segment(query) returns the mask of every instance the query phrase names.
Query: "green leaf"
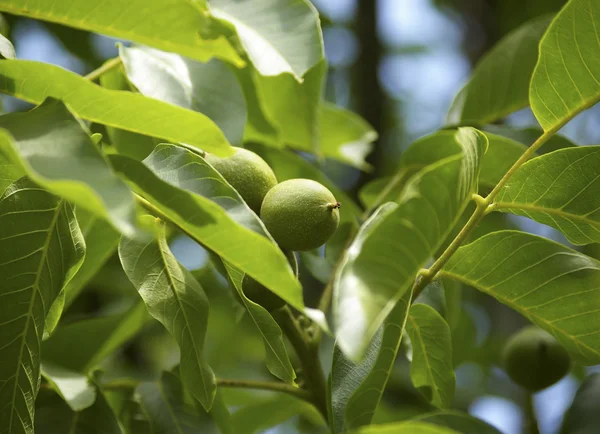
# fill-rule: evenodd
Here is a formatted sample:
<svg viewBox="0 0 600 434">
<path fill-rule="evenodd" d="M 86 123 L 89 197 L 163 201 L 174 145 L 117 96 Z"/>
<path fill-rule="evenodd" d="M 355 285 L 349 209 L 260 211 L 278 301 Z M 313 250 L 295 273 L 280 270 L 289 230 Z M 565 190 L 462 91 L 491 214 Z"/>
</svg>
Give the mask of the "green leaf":
<svg viewBox="0 0 600 434">
<path fill-rule="evenodd" d="M 116 231 L 104 220 L 86 210 L 80 208 L 76 210 L 76 217 L 84 237 L 86 245 L 86 253 L 84 261 L 77 273 L 69 282 L 64 289 L 65 297 L 65 307 L 69 307 L 86 285 L 98 272 L 116 250 L 121 235 Z"/>
<path fill-rule="evenodd" d="M 173 53 L 169 53 L 145 47 L 133 47 L 129 48 L 119 45 L 119 51 L 128 79 L 143 95 L 188 109 L 202 113 L 212 120 L 223 132 L 229 142 L 237 145 L 241 144 L 247 117 L 246 104 L 242 90 L 233 72 L 221 61 L 214 59 L 207 63 L 199 63 Z"/>
<path fill-rule="evenodd" d="M 245 204 L 217 197 L 229 187 L 220 175 L 199 156 L 189 151 L 173 146 L 166 145 L 157 149 L 155 156 L 146 160 L 146 164 L 152 164 L 156 174 L 145 165 L 129 158 L 117 155 L 111 155 L 110 160 L 116 170 L 124 175 L 139 193 L 162 213 L 179 226 L 192 238 L 217 254 L 237 268 L 245 272 L 280 296 L 293 306 L 302 310 L 303 306 L 301 287 L 284 255 L 276 245 L 266 237 L 246 228 L 234 220 L 228 212 L 234 209 L 241 210 Z M 252 214 L 252 220 L 246 220 L 247 224 L 259 224 L 258 218 Z M 164 158 L 163 169 L 158 170 L 158 163 Z M 188 191 L 182 188 L 191 188 L 196 191 Z M 237 216 L 243 218 L 246 214 L 242 213 Z M 229 209 L 221 208 L 224 203 Z M 162 180 L 160 176 L 164 176 L 168 181 Z M 235 198 L 231 193 L 228 199 Z M 208 194 L 208 197 L 196 193 Z M 186 182 L 180 187 L 179 182 Z"/>
<path fill-rule="evenodd" d="M 534 114 L 545 131 L 556 131 L 578 113 L 590 107 L 600 100 L 600 61 L 597 55 L 600 35 L 600 3 L 589 0 L 570 0 L 552 22 L 540 43 L 539 56 L 531 81 L 529 91 L 529 100 Z"/>
<path fill-rule="evenodd" d="M 274 427 L 285 422 L 295 416 L 300 416 L 309 419 L 315 423 L 324 423 L 320 414 L 313 406 L 305 401 L 301 400 L 289 395 L 277 394 L 279 395 L 267 400 L 260 400 L 254 398 L 252 403 L 241 408 L 233 413 L 232 418 L 233 425 L 237 434 L 246 434 L 263 433 L 270 428 Z"/>
<path fill-rule="evenodd" d="M 360 116 L 347 110 L 327 102 L 323 102 L 320 107 L 319 114 L 320 136 L 320 148 L 321 152 L 325 157 L 335 159 L 342 162 L 362 170 L 371 170 L 370 165 L 365 161 L 365 157 L 371 152 L 374 142 L 378 136 L 371 126 Z"/>
<path fill-rule="evenodd" d="M 566 412 L 560 434 L 593 434 L 597 429 L 600 423 L 600 416 L 597 405 L 600 398 L 600 374 L 596 373 L 590 375 L 583 381 L 576 394 L 570 407 Z"/>
<path fill-rule="evenodd" d="M 148 321 L 149 317 L 146 307 L 142 302 L 138 302 L 131 308 L 120 314 L 82 320 L 58 327 L 54 334 L 42 344 L 42 349 L 44 362 L 51 363 L 72 371 L 89 373 L 108 356 L 136 335 Z M 75 348 L 73 342 L 77 342 Z"/>
<path fill-rule="evenodd" d="M 232 0 L 210 0 L 210 10 L 212 15 L 228 22 L 235 28 L 241 44 L 255 67 L 262 76 L 277 76 L 286 73 L 292 74 L 295 79 L 300 81 L 307 71 L 324 58 L 323 40 L 317 11 L 311 3 L 305 0 L 247 0 L 243 2 Z"/>
<path fill-rule="evenodd" d="M 117 128 L 107 126 L 106 129 L 111 143 L 117 149 L 118 153 L 140 160 L 144 159 L 147 155 L 151 153 L 157 143 L 157 139 Z M 99 80 L 102 87 L 112 90 L 133 91 L 133 86 L 128 82 L 124 72 L 123 67 L 112 69 L 101 75 Z"/>
<path fill-rule="evenodd" d="M 212 407 L 216 391 L 216 380 L 214 374 L 204 358 L 204 342 L 208 318 L 208 300 L 201 286 L 185 268 L 179 264 L 169 249 L 167 244 L 164 223 L 156 222 L 158 240 L 152 239 L 148 241 L 123 238 L 119 246 L 119 253 L 124 270 L 132 283 L 138 290 L 151 315 L 164 325 L 177 342 L 181 353 L 180 369 L 183 382 L 194 397 L 208 410 Z"/>
<path fill-rule="evenodd" d="M 555 228 L 564 233 L 571 243 L 578 245 L 600 242 L 600 197 L 598 193 L 600 186 L 600 146 L 586 146 L 560 150 L 532 159 L 518 169 L 499 193 L 494 202 L 495 209 L 524 216 Z"/>
<path fill-rule="evenodd" d="M 404 422 L 400 422 L 382 425 L 373 425 L 365 427 L 349 432 L 349 434 L 460 434 L 460 433 L 449 428 L 443 427 L 433 424 L 417 421 L 406 421 Z"/>
<path fill-rule="evenodd" d="M 79 122 L 60 101 L 48 99 L 38 107 L 26 113 L 13 113 L 0 116 L 0 152 L 15 165 L 19 165 L 28 176 L 43 187 L 83 208 L 102 216 L 124 233 L 131 234 L 135 231 L 134 224 L 134 203 L 132 194 L 123 181 L 112 172 L 101 154 Z"/>
<path fill-rule="evenodd" d="M 459 249 L 442 270 L 441 275 L 458 280 L 496 298 L 500 302 L 520 313 L 542 328 L 550 332 L 581 364 L 592 365 L 600 363 L 600 318 L 597 314 L 600 310 L 600 298 L 597 294 L 600 289 L 600 262 L 557 243 L 526 233 L 515 231 L 502 231 L 487 235 Z"/>
<path fill-rule="evenodd" d="M 227 426 L 230 422 L 226 420 L 229 415 L 219 393 L 217 394 L 213 408 L 208 414 L 192 399 L 186 394 L 183 383 L 187 386 L 184 380 L 180 380 L 177 375 L 164 371 L 159 381 L 142 383 L 136 388 L 135 395 L 142 408 L 149 419 L 153 434 L 194 434 L 198 433 L 207 434 L 233 434 L 233 430 Z"/>
<path fill-rule="evenodd" d="M 80 76 L 57 66 L 38 62 L 21 60 L 0 60 L 0 75 L 4 78 L 0 83 L 0 91 L 35 104 L 39 104 L 48 97 L 61 99 L 75 115 L 81 118 L 109 126 L 164 139 L 168 141 L 185 143 L 222 156 L 231 155 L 231 149 L 223 134 L 211 120 L 202 114 L 143 96 L 135 93 L 109 90 L 99 86 Z M 129 3 L 128 8 L 133 6 Z"/>
<path fill-rule="evenodd" d="M 197 60 L 205 61 L 214 56 L 241 66 L 243 62 L 234 49 L 222 35 L 213 39 L 203 38 L 206 33 L 210 33 L 210 27 L 215 24 L 209 15 L 206 1 L 169 0 L 167 4 L 159 0 L 131 0 L 125 9 L 120 0 L 105 0 L 100 4 L 83 0 L 60 0 L 51 2 L 41 1 L 34 5 L 18 0 L 7 0 L 0 3 L 0 10 L 11 14 L 20 15 L 39 20 L 48 21 L 121 39 L 130 40 L 147 45 L 188 56 Z"/>
<path fill-rule="evenodd" d="M 91 406 L 95 402 L 96 396 L 96 387 L 90 382 L 88 378 L 80 373 L 71 371 L 57 365 L 43 363 L 41 367 L 41 374 L 47 379 L 48 383 L 52 385 L 53 389 L 61 396 L 73 411 L 80 411 Z"/>
<path fill-rule="evenodd" d="M 386 206 L 386 215 L 366 230 L 360 232 L 348 250 L 334 282 L 334 314 L 338 343 L 343 352 L 352 360 L 359 360 L 365 347 L 396 303 L 406 292 L 412 284 L 418 272 L 427 262 L 452 229 L 477 189 L 480 161 L 487 147 L 487 139 L 482 133 L 470 128 L 458 129 L 456 139 L 463 149 L 462 153 L 454 155 L 428 166 L 411 179 L 396 206 Z"/>
<path fill-rule="evenodd" d="M 528 106 L 529 102 L 529 84 L 538 54 L 538 44 L 550 22 L 551 16 L 542 16 L 527 22 L 508 34 L 491 50 L 485 55 L 477 65 L 471 79 L 459 94 L 451 107 L 447 122 L 451 124 L 487 124 L 502 118 L 511 113 Z"/>
<path fill-rule="evenodd" d="M 277 323 L 266 309 L 250 300 L 244 294 L 242 288 L 242 281 L 244 274 L 226 262 L 224 262 L 227 272 L 245 307 L 250 317 L 257 327 L 263 341 L 266 355 L 266 365 L 268 369 L 273 375 L 287 383 L 292 383 L 296 377 L 296 375 L 289 358 L 285 345 L 281 329 Z"/>
<path fill-rule="evenodd" d="M 36 413 L 35 418 L 36 432 L 46 434 L 84 433 L 87 434 L 123 434 L 118 421 L 115 415 L 111 409 L 103 393 L 99 389 L 94 404 L 78 412 L 73 411 L 63 400 L 59 395 L 47 391 L 41 392 L 36 403 Z"/>
<path fill-rule="evenodd" d="M 467 414 L 456 411 L 440 411 L 438 412 L 430 413 L 419 416 L 413 419 L 414 420 L 446 427 L 454 430 L 462 434 L 502 434 L 497 429 L 483 421 Z"/>
<path fill-rule="evenodd" d="M 354 363 L 344 355 L 336 344 L 334 350 L 330 378 L 331 426 L 334 433 L 342 433 L 349 429 L 370 424 L 380 401 L 395 362 L 406 322 L 408 309 L 411 301 L 411 294 L 407 293 L 397 304 L 373 338 L 366 351 L 364 359 L 358 363 Z"/>
<path fill-rule="evenodd" d="M 411 378 L 414 385 L 435 407 L 450 408 L 454 399 L 455 383 L 455 376 L 452 364 L 452 346 L 450 328 L 441 315 L 433 308 L 424 304 L 413 304 L 409 311 L 406 329 L 411 341 L 412 347 Z"/>
<path fill-rule="evenodd" d="M 15 59 L 16 55 L 14 47 L 10 40 L 8 39 L 4 36 L 0 34 L 0 55 L 4 57 L 6 59 Z"/>
<path fill-rule="evenodd" d="M 483 129 L 487 134 L 488 132 L 508 138 L 525 145 L 529 146 L 535 142 L 543 133 L 542 129 L 538 127 L 531 127 L 515 129 L 515 128 L 505 125 L 494 125 L 486 125 Z M 545 142 L 544 146 L 537 151 L 540 154 L 545 154 L 560 149 L 578 146 L 567 138 L 558 134 L 554 134 Z"/>
<path fill-rule="evenodd" d="M 306 73 L 301 84 L 288 74 L 266 77 L 260 75 L 254 71 L 253 81 L 258 90 L 257 92 L 265 115 L 280 134 L 278 138 L 280 142 L 300 150 L 323 156 L 322 149 L 320 145 L 320 112 L 322 96 L 323 78 L 326 71 L 326 61 L 320 61 Z"/>
<path fill-rule="evenodd" d="M 22 178 L 9 186 L 0 198 L 0 278 L 2 282 L 0 323 L 2 331 L 0 338 L 0 416 L 3 425 L 1 433 L 33 433 L 34 401 L 40 385 L 40 349 L 44 328 L 44 320 L 50 306 L 81 264 L 85 249 L 84 242 L 71 208 L 66 202 L 42 189 L 26 178 Z"/>
</svg>

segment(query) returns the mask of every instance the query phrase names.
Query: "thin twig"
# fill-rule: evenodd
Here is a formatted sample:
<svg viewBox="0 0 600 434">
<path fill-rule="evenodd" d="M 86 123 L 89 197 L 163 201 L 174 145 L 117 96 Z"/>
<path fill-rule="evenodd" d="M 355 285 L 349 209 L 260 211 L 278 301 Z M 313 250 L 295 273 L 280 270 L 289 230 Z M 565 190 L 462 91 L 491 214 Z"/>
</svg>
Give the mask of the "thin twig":
<svg viewBox="0 0 600 434">
<path fill-rule="evenodd" d="M 84 78 L 91 81 L 95 81 L 97 79 L 102 75 L 120 65 L 122 62 L 120 57 L 116 57 L 107 61 L 102 65 L 98 68 L 86 75 Z"/>
</svg>

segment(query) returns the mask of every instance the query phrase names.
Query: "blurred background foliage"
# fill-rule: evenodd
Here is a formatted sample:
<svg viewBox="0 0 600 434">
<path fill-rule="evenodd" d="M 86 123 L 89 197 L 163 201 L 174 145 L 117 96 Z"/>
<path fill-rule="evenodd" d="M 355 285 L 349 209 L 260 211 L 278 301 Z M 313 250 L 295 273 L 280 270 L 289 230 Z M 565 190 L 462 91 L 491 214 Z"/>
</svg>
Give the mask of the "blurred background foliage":
<svg viewBox="0 0 600 434">
<path fill-rule="evenodd" d="M 329 71 L 325 94 L 327 100 L 360 113 L 379 133 L 380 137 L 368 159 L 373 168 L 369 174 L 328 160 L 321 167 L 333 181 L 358 201 L 358 191 L 370 180 L 393 173 L 402 152 L 415 139 L 441 128 L 452 100 L 465 82 L 478 59 L 507 33 L 529 19 L 558 11 L 565 0 L 313 0 L 321 14 Z M 521 432 L 523 396 L 498 366 L 500 348 L 507 337 L 525 323 L 520 316 L 481 293 L 463 288 L 463 314 L 453 330 L 454 354 L 457 379 L 455 406 L 487 421 L 506 434 Z M 209 259 L 207 252 L 183 237 L 173 234 L 172 249 L 183 264 L 192 270 L 209 296 L 211 307 L 207 344 L 209 362 L 219 377 L 240 378 L 270 378 L 264 363 L 264 350 L 259 336 L 248 317 L 233 298 L 225 280 Z M 19 58 L 54 63 L 80 74 L 86 74 L 117 53 L 116 41 L 106 37 L 49 23 L 4 14 L 0 23 L 0 31 L 13 41 Z M 68 309 L 53 340 L 61 340 L 65 352 L 79 334 L 90 340 L 111 338 L 101 333 L 119 323 L 122 314 L 136 308 L 139 296 L 123 272 L 115 254 Z M 225 398 L 232 407 L 235 423 L 246 432 L 317 432 L 318 414 L 309 406 L 290 397 L 263 392 L 226 389 Z M 169 369 L 178 362 L 177 346 L 160 324 L 142 314 L 126 326 L 139 333 L 104 363 L 105 379 L 125 376 L 140 379 L 156 379 L 162 369 Z M 427 405 L 410 383 L 406 353 L 401 351 L 374 422 L 400 420 L 424 411 Z M 571 402 L 585 371 L 577 367 L 573 374 L 535 397 L 542 434 L 560 432 L 562 415 Z M 577 116 L 561 133 L 579 144 L 600 143 L 599 106 Z M 329 269 L 311 255 L 302 255 L 300 274 L 308 306 L 315 305 Z M 564 242 L 558 232 L 524 219 L 514 218 L 509 224 Z M 508 117 L 503 123 L 516 128 L 535 126 L 536 121 L 528 108 Z M 29 109 L 29 104 L 3 95 L 3 109 L 7 112 Z M 84 318 L 107 322 L 106 328 L 95 327 L 93 337 L 80 324 Z M 323 349 L 324 367 L 330 365 L 331 341 Z M 599 245 L 590 245 L 585 253 L 600 258 Z M 435 306 L 436 291 L 429 291 L 430 303 Z"/>
</svg>

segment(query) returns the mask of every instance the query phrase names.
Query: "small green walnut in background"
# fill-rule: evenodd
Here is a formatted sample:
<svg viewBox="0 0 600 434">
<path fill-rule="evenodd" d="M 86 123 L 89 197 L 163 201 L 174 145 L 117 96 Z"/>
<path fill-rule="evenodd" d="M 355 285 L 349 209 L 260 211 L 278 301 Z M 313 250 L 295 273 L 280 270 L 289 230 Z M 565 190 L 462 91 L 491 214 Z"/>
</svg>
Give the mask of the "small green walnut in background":
<svg viewBox="0 0 600 434">
<path fill-rule="evenodd" d="M 535 326 L 529 326 L 524 328 L 511 337 L 505 346 L 503 353 L 503 358 L 505 370 L 513 381 L 531 392 L 536 392 L 554 384 L 562 378 L 569 372 L 571 363 L 569 354 L 556 340 L 551 334 Z"/>
<path fill-rule="evenodd" d="M 280 308 L 287 304 L 284 300 L 261 284 L 246 274 L 243 279 L 242 284 L 242 289 L 246 297 L 256 303 L 262 306 L 266 309 L 271 312 Z M 297 278 L 298 275 L 298 264 L 294 252 L 288 251 L 284 252 Z"/>
<path fill-rule="evenodd" d="M 235 152 L 231 157 L 222 158 L 209 154 L 205 154 L 205 160 L 217 170 L 240 195 L 243 199 L 254 212 L 258 214 L 260 210 L 263 200 L 268 191 L 277 184 L 276 176 L 268 164 L 258 155 L 248 150 L 241 148 L 235 148 Z"/>
<path fill-rule="evenodd" d="M 340 204 L 329 190 L 318 182 L 307 179 L 291 179 L 278 184 L 269 191 L 265 197 L 261 209 L 260 216 L 269 232 L 282 249 L 297 251 L 312 250 L 322 245 L 331 237 L 338 227 L 340 217 L 339 210 Z"/>
</svg>

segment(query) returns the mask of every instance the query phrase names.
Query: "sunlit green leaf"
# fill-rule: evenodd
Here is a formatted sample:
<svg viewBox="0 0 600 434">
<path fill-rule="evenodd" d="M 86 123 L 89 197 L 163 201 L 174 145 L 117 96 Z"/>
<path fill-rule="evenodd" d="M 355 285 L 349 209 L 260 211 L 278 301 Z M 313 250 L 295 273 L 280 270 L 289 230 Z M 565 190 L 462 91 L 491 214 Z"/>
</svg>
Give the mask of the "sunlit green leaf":
<svg viewBox="0 0 600 434">
<path fill-rule="evenodd" d="M 211 411 L 207 413 L 187 394 L 181 381 L 174 373 L 164 372 L 159 381 L 141 383 L 135 390 L 136 399 L 140 404 L 150 422 L 153 434 L 234 434 L 229 421 L 225 419 L 230 417 L 219 393 L 217 393 L 214 405 Z"/>
<path fill-rule="evenodd" d="M 212 120 L 222 131 L 231 144 L 241 145 L 247 115 L 244 96 L 233 72 L 221 61 L 214 59 L 207 63 L 200 63 L 178 55 L 144 47 L 128 47 L 120 46 L 120 56 L 123 61 L 128 79 L 143 95 L 188 109 L 202 113 Z"/>
<path fill-rule="evenodd" d="M 414 304 L 410 308 L 406 325 L 406 330 L 411 340 L 412 351 L 411 374 L 412 381 L 415 387 L 422 392 L 431 403 L 438 407 L 445 408 L 450 408 L 454 399 L 455 383 L 455 376 L 452 364 L 452 346 L 450 330 L 448 325 L 441 315 L 431 307 L 424 304 Z"/>
<path fill-rule="evenodd" d="M 103 317 L 92 318 L 74 322 L 58 327 L 54 334 L 42 344 L 43 360 L 73 371 L 88 373 L 108 356 L 135 336 L 148 321 L 149 317 L 146 307 L 141 301 L 134 306 L 122 313 Z M 74 347 L 74 342 L 78 343 Z"/>
<path fill-rule="evenodd" d="M 411 293 L 407 293 L 397 304 L 374 337 L 367 348 L 364 359 L 358 363 L 354 363 L 343 354 L 338 347 L 334 347 L 334 351 L 330 378 L 331 426 L 334 433 L 342 433 L 349 429 L 370 424 L 382 396 L 395 361 L 406 322 Z"/>
<path fill-rule="evenodd" d="M 243 294 L 242 285 L 242 280 L 245 275 L 225 262 L 224 264 L 232 282 L 242 301 L 249 315 L 256 326 L 260 334 L 264 344 L 266 359 L 266 365 L 271 373 L 285 382 L 292 383 L 296 376 L 288 355 L 283 338 L 281 329 L 271 315 L 266 309 L 250 300 Z"/>
<path fill-rule="evenodd" d="M 146 164 L 151 164 L 156 174 L 144 164 L 122 156 L 113 155 L 109 158 L 115 169 L 120 172 L 132 182 L 135 189 L 165 215 L 185 230 L 187 234 L 237 268 L 245 272 L 280 296 L 293 306 L 301 310 L 303 306 L 301 288 L 286 258 L 277 246 L 266 237 L 243 226 L 228 213 L 236 209 L 240 212 L 234 217 L 241 218 L 252 217 L 245 223 L 260 229 L 260 222 L 254 214 L 242 212 L 246 205 L 242 202 L 235 202 L 235 192 L 225 182 L 221 176 L 199 156 L 189 151 L 173 146 L 166 145 L 157 149 L 155 156 L 146 160 Z M 227 196 L 218 198 L 228 190 Z M 181 188 L 194 189 L 189 191 Z M 177 177 L 173 173 L 180 173 Z"/>
<path fill-rule="evenodd" d="M 600 146 L 587 146 L 563 149 L 532 159 L 519 168 L 502 189 L 494 201 L 495 209 L 528 217 L 557 229 L 564 233 L 571 243 L 578 245 L 600 242 L 600 197 L 598 193 L 600 188 Z"/>
<path fill-rule="evenodd" d="M 135 93 L 109 90 L 92 83 L 80 76 L 57 66 L 38 62 L 21 60 L 0 60 L 0 91 L 35 104 L 39 104 L 48 97 L 62 100 L 77 117 L 109 126 L 164 139 L 178 143 L 185 143 L 224 156 L 228 155 L 232 152 L 221 130 L 208 118 L 202 114 L 143 96 Z"/>
<path fill-rule="evenodd" d="M 61 396 L 73 411 L 80 411 L 91 406 L 95 402 L 96 396 L 96 388 L 85 375 L 72 371 L 66 369 L 57 365 L 43 363 L 41 367 L 41 373 L 52 386 L 55 391 Z"/>
<path fill-rule="evenodd" d="M 552 17 L 542 16 L 527 22 L 507 35 L 491 50 L 485 55 L 477 65 L 470 80 L 457 97 L 450 111 L 447 122 L 451 124 L 481 124 L 490 123 L 529 105 L 529 83 L 538 54 L 538 45 Z"/>
<path fill-rule="evenodd" d="M 597 314 L 600 310 L 600 262 L 557 243 L 527 233 L 515 231 L 502 231 L 487 235 L 459 249 L 442 270 L 441 275 L 458 280 L 492 296 L 502 303 L 519 312 L 536 324 L 551 333 L 577 360 L 586 365 L 600 364 L 600 318 Z"/>
<path fill-rule="evenodd" d="M 119 153 L 140 160 L 144 159 L 149 154 L 150 154 L 156 145 L 158 140 L 144 135 L 117 128 L 106 126 L 107 133 L 111 143 Z M 115 68 L 103 74 L 100 78 L 100 83 L 104 88 L 112 90 L 133 91 L 132 85 L 127 80 L 123 67 Z"/>
<path fill-rule="evenodd" d="M 0 34 L 0 55 L 7 59 L 13 59 L 17 56 L 16 55 L 14 47 L 10 41 L 4 36 Z"/>
<path fill-rule="evenodd" d="M 20 165 L 30 178 L 54 193 L 84 208 L 105 218 L 124 233 L 132 234 L 134 230 L 134 207 L 133 196 L 123 181 L 112 172 L 97 148 L 80 124 L 60 101 L 49 99 L 37 108 L 25 113 L 13 113 L 0 116 L 0 153 L 16 165 Z"/>
<path fill-rule="evenodd" d="M 134 41 L 168 51 L 176 52 L 204 62 L 214 55 L 239 65 L 243 63 L 233 48 L 223 36 L 214 39 L 202 38 L 207 32 L 210 37 L 210 27 L 215 24 L 208 14 L 206 1 L 163 0 L 134 0 L 128 3 L 126 9 L 120 0 L 103 0 L 99 3 L 86 0 L 69 0 L 25 2 L 21 0 L 7 0 L 0 3 L 0 10 L 8 13 L 61 24 L 110 36 Z"/>
<path fill-rule="evenodd" d="M 119 246 L 119 253 L 123 267 L 128 277 L 138 290 L 150 313 L 154 318 L 161 322 L 177 342 L 181 353 L 180 365 L 182 380 L 192 395 L 199 400 L 205 409 L 211 409 L 216 391 L 216 382 L 215 377 L 204 356 L 204 342 L 208 317 L 208 300 L 201 286 L 185 268 L 179 264 L 169 249 L 165 236 L 164 223 L 158 222 L 158 239 L 147 241 L 123 238 Z"/>
<path fill-rule="evenodd" d="M 68 281 L 72 278 L 83 260 L 85 245 L 71 207 L 63 200 L 42 189 L 27 179 L 22 178 L 9 186 L 0 198 L 0 279 L 2 283 L 0 321 L 2 332 L 0 338 L 0 416 L 3 426 L 2 432 L 33 434 L 34 401 L 40 385 L 40 349 L 44 328 L 44 320 L 50 306 Z"/>
<path fill-rule="evenodd" d="M 416 421 L 408 421 L 404 422 L 400 422 L 391 424 L 367 426 L 356 430 L 350 431 L 349 434 L 461 434 L 458 432 L 448 428 L 424 422 Z"/>
<path fill-rule="evenodd" d="M 323 103 L 320 108 L 319 129 L 320 127 L 320 151 L 325 157 L 335 159 L 363 170 L 369 170 L 370 166 L 365 162 L 365 158 L 371 151 L 373 142 L 377 139 L 377 134 L 367 122 L 361 117 L 354 113 L 329 103 Z"/>
<path fill-rule="evenodd" d="M 446 158 L 425 168 L 410 180 L 396 207 L 386 209 L 387 215 L 357 237 L 348 250 L 334 284 L 334 309 L 337 341 L 340 347 L 349 358 L 356 360 L 360 358 L 366 346 L 391 310 L 412 284 L 418 272 L 427 262 L 452 229 L 477 188 L 480 161 L 487 148 L 487 138 L 477 130 L 467 128 L 456 131 L 458 141 L 464 152 Z"/>
<path fill-rule="evenodd" d="M 498 430 L 492 426 L 481 420 L 471 416 L 469 414 L 456 411 L 438 411 L 440 412 L 429 413 L 415 418 L 412 420 L 425 422 L 453 429 L 462 434 L 501 434 Z"/>
<path fill-rule="evenodd" d="M 210 0 L 210 10 L 213 16 L 225 20 L 234 26 L 241 43 L 248 56 L 262 76 L 275 76 L 285 73 L 292 74 L 298 81 L 314 65 L 324 58 L 323 42 L 317 10 L 310 2 L 303 0 L 247 0 L 243 2 L 232 0 Z"/>
<path fill-rule="evenodd" d="M 543 133 L 543 130 L 539 127 L 516 128 L 506 125 L 500 125 L 492 124 L 484 127 L 483 129 L 486 133 L 490 133 L 508 138 L 525 145 L 529 146 L 535 142 Z M 559 134 L 553 134 L 536 153 L 541 154 L 548 153 L 560 149 L 577 146 L 577 145 L 567 138 Z"/>
<path fill-rule="evenodd" d="M 600 59 L 598 55 L 598 43 L 600 36 L 600 3 L 592 0 L 570 0 L 551 23 L 540 43 L 539 56 L 531 81 L 529 92 L 529 100 L 534 114 L 545 131 L 555 131 L 580 112 L 590 107 L 600 100 Z"/>
</svg>

